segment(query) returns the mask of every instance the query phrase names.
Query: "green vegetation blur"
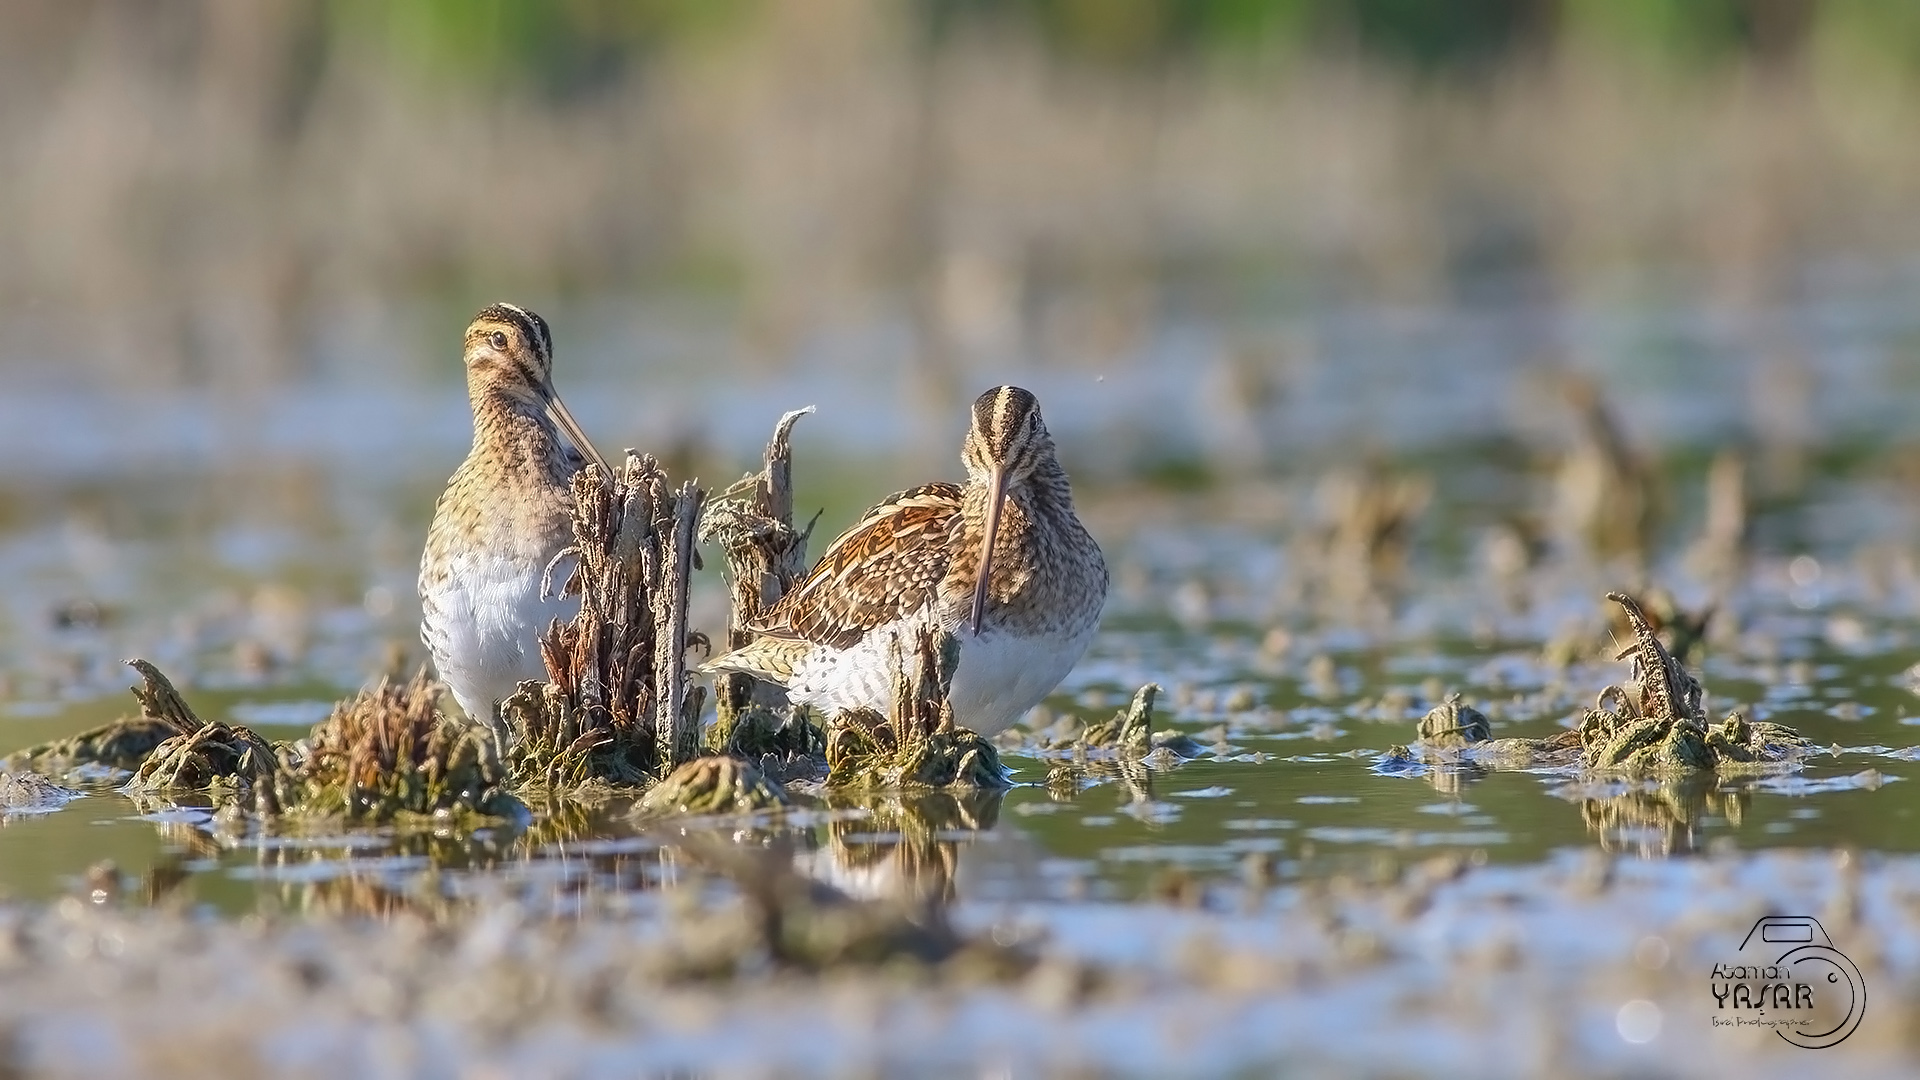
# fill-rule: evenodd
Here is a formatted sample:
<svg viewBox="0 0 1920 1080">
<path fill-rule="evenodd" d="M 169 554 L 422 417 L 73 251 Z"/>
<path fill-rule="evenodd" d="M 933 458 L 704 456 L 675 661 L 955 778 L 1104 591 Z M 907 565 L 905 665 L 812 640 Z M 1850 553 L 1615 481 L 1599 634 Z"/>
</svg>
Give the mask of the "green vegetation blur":
<svg viewBox="0 0 1920 1080">
<path fill-rule="evenodd" d="M 1787 58 L 1817 39 L 1832 41 L 1853 52 L 1903 65 L 1920 65 L 1920 5 L 1879 0 L 904 0 L 902 14 L 928 46 L 978 27 L 1037 36 L 1063 57 L 1130 66 L 1206 54 L 1289 56 L 1327 49 L 1424 71 L 1482 70 L 1574 41 L 1678 64 L 1711 63 L 1748 56 Z M 611 83 L 661 49 L 738 33 L 764 15 L 762 0 L 414 0 L 404 3 L 346 0 L 324 6 L 334 33 L 381 40 L 422 70 L 487 82 L 516 81 L 562 97 Z"/>
<path fill-rule="evenodd" d="M 548 309 L 649 303 L 645 333 L 681 318 L 729 339 L 729 363 L 779 366 L 819 341 L 905 325 L 902 357 L 954 388 L 977 381 L 966 368 L 1025 361 L 1112 367 L 1178 317 L 1229 328 L 1355 301 L 1447 306 L 1490 298 L 1557 309 L 1664 301 L 1681 281 L 1705 301 L 1752 313 L 1793 301 L 1804 268 L 1825 260 L 1901 265 L 1920 242 L 1920 3 L 1867 0 L 266 0 L 257 3 L 27 0 L 0 6 L 0 314 L 0 369 L 31 367 L 91 386 L 275 385 L 319 371 L 388 379 L 398 363 L 446 379 L 443 336 L 481 301 L 509 295 Z M 600 342 L 633 342 L 639 327 L 602 325 Z"/>
</svg>

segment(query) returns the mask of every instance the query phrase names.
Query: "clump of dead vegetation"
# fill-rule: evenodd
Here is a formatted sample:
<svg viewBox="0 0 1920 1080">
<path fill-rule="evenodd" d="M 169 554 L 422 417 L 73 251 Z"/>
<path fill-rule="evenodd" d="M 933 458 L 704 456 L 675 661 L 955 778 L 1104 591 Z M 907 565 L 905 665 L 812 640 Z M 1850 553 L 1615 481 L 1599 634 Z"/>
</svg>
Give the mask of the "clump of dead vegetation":
<svg viewBox="0 0 1920 1080">
<path fill-rule="evenodd" d="M 814 411 L 809 407 L 785 413 L 776 424 L 759 472 L 748 474 L 712 501 L 700 523 L 700 540 L 722 547 L 730 598 L 726 651 L 742 648 L 754 640 L 752 623 L 776 603 L 808 573 L 807 548 L 813 525 L 796 528 L 792 489 L 791 431 L 800 418 Z M 710 749 L 761 762 L 771 755 L 785 772 L 790 759 L 821 757 L 825 750 L 824 734 L 788 702 L 783 689 L 742 672 L 723 672 L 715 677 L 716 721 L 706 741 Z"/>
<path fill-rule="evenodd" d="M 789 801 L 783 788 L 745 760 L 728 755 L 717 754 L 700 757 L 681 765 L 647 792 L 635 809 L 641 817 L 655 817 L 673 814 L 708 815 L 750 814 L 785 806 Z"/>
<path fill-rule="evenodd" d="M 278 801 L 283 812 L 376 821 L 455 814 L 512 817 L 521 809 L 507 790 L 508 777 L 487 730 L 446 720 L 436 711 L 441 688 L 422 671 L 403 683 L 383 678 L 377 685 L 336 706 L 330 716 L 314 727 L 299 761 L 278 775 Z"/>
<path fill-rule="evenodd" d="M 274 777 L 282 766 L 273 744 L 245 726 L 214 722 L 165 741 L 142 762 L 127 786 L 131 793 L 155 794 L 173 791 L 204 791 L 213 794 L 221 804 L 251 793 L 260 809 L 270 812 L 276 807 Z"/>
<path fill-rule="evenodd" d="M 1583 764 L 1590 769 L 1638 773 L 1695 770 L 1782 761 L 1817 749 L 1807 740 L 1783 725 L 1748 721 L 1738 712 L 1729 714 L 1718 726 L 1709 727 L 1702 705 L 1703 688 L 1662 643 L 1634 598 L 1618 592 L 1607 594 L 1626 613 L 1633 639 L 1617 657 L 1633 664 L 1628 683 L 1603 690 L 1593 708 L 1584 711 L 1579 727 Z"/>
<path fill-rule="evenodd" d="M 1157 684 L 1148 684 L 1138 690 L 1128 705 L 1108 721 L 1086 727 L 1070 745 L 1085 749 L 1107 749 L 1143 754 L 1149 750 L 1152 736 L 1152 719 L 1154 702 L 1161 689 Z"/>
<path fill-rule="evenodd" d="M 697 561 L 694 532 L 706 493 L 689 481 L 674 487 L 655 458 L 630 454 L 619 474 L 608 479 L 591 463 L 573 478 L 575 544 L 559 557 L 576 559 L 577 567 L 561 587 L 561 595 L 581 597 L 581 609 L 571 622 L 552 625 L 540 644 L 549 682 L 525 684 L 501 706 L 510 746 L 505 764 L 518 787 L 560 794 L 594 784 L 630 787 L 647 786 L 698 754 L 697 733 L 705 692 L 690 685 L 684 655 L 693 636 L 687 627 L 688 582 Z"/>
<path fill-rule="evenodd" d="M 1615 591 L 1606 597 L 1621 608 L 1632 640 L 1615 658 L 1630 661 L 1629 680 L 1602 689 L 1593 707 L 1582 710 L 1574 727 L 1549 739 L 1493 739 L 1485 716 L 1452 698 L 1422 720 L 1415 748 L 1393 747 L 1382 762 L 1465 762 L 1492 768 L 1574 766 L 1593 772 L 1626 775 L 1655 775 L 1777 767 L 1818 751 L 1818 747 L 1787 726 L 1747 720 L 1740 712 L 1731 712 L 1717 725 L 1710 724 L 1703 707 L 1703 688 L 1663 643 L 1636 599 Z"/>
<path fill-rule="evenodd" d="M 264 810 L 274 808 L 274 775 L 281 765 L 275 746 L 246 726 L 204 721 L 195 714 L 166 676 L 146 660 L 128 662 L 142 675 L 142 684 L 132 689 L 142 708 L 142 719 L 171 725 L 178 733 L 166 738 L 139 762 L 127 787 L 134 794 L 156 794 L 174 791 L 205 791 L 223 804 L 250 793 Z"/>
<path fill-rule="evenodd" d="M 443 689 L 423 672 L 402 683 L 389 678 L 341 703 L 300 743 L 271 742 L 245 726 L 200 719 L 160 669 L 145 660 L 133 660 L 144 681 L 133 690 L 143 709 L 140 716 L 20 755 L 34 765 L 113 765 L 125 761 L 133 774 L 126 787 L 133 796 L 169 797 L 191 792 L 211 797 L 215 805 L 263 815 L 338 816 L 376 822 L 460 813 L 506 818 L 522 811 L 507 789 L 507 777 L 487 731 L 443 718 L 436 708 Z"/>
</svg>

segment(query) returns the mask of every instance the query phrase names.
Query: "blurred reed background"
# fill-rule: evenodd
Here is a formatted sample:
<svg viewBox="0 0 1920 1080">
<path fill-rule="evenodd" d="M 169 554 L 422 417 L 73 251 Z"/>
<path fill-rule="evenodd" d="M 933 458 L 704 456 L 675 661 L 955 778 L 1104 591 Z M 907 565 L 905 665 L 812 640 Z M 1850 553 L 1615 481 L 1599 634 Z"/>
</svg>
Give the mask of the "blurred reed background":
<svg viewBox="0 0 1920 1080">
<path fill-rule="evenodd" d="M 241 439 L 342 425 L 368 446 L 390 445 L 370 429 L 432 422 L 435 444 L 464 442 L 454 349 L 460 325 L 483 301 L 512 296 L 550 314 L 561 340 L 560 386 L 607 385 L 584 406 L 596 429 L 752 446 L 778 408 L 812 399 L 835 373 L 880 379 L 865 416 L 835 425 L 951 463 L 945 421 L 991 377 L 1016 374 L 1075 387 L 1150 367 L 1128 415 L 1153 419 L 1171 385 L 1193 389 L 1177 426 L 1201 453 L 1258 463 L 1276 454 L 1269 404 L 1370 343 L 1399 349 L 1381 373 L 1495 367 L 1474 398 L 1531 363 L 1618 366 L 1619 335 L 1582 331 L 1593 314 L 1684 306 L 1739 369 L 1775 372 L 1735 413 L 1808 427 L 1793 398 L 1818 379 L 1788 312 L 1822 295 L 1879 288 L 1905 353 L 1920 214 L 1920 6 L 1868 0 L 377 0 L 18 0 L 0 12 L 0 360 L 18 394 L 7 425 L 51 445 L 77 416 L 98 440 L 143 430 L 124 400 L 190 403 L 178 428 L 216 430 L 236 403 L 339 393 L 320 414 L 255 409 Z M 710 435 L 720 373 L 762 381 L 737 435 Z M 1450 339 L 1407 313 L 1487 313 L 1486 332 Z M 396 394 L 434 409 L 393 412 L 354 403 Z M 227 438 L 154 435 L 214 452 Z M 942 417 L 941 439 L 920 439 L 919 417 Z"/>
<path fill-rule="evenodd" d="M 1781 553 L 1912 543 L 1920 453 L 1910 449 L 1920 375 L 1920 4 L 1858 0 L 984 0 L 17 0 L 0 6 L 0 571 L 0 691 L 122 693 L 121 656 L 146 655 L 186 681 L 288 678 L 312 671 L 345 688 L 381 666 L 381 639 L 412 641 L 414 577 L 431 504 L 470 439 L 457 336 L 482 303 L 512 298 L 546 314 L 557 332 L 557 385 L 603 449 L 638 446 L 715 485 L 741 474 L 785 408 L 821 406 L 797 431 L 801 499 L 831 536 L 880 493 L 954 473 L 965 403 L 988 384 L 1015 380 L 1037 392 L 1118 577 L 1113 611 L 1176 609 L 1203 626 L 1210 596 L 1273 596 L 1286 617 L 1304 608 L 1269 564 L 1283 545 L 1350 533 L 1397 550 L 1424 505 L 1443 521 L 1417 543 L 1423 576 L 1476 565 L 1527 566 L 1554 490 L 1603 519 L 1620 501 L 1602 479 L 1668 473 L 1669 513 L 1613 514 L 1658 551 L 1703 531 Z M 1248 572 L 1208 538 L 1237 527 L 1259 538 Z M 1320 561 L 1287 561 L 1287 582 L 1315 579 Z M 1226 565 L 1211 592 L 1187 579 Z"/>
</svg>

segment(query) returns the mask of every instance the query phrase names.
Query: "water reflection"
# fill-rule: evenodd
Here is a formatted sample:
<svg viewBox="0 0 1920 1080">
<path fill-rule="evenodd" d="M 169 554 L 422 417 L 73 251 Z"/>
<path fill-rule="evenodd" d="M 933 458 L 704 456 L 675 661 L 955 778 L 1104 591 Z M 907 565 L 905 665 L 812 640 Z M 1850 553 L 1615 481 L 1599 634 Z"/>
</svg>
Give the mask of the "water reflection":
<svg viewBox="0 0 1920 1080">
<path fill-rule="evenodd" d="M 115 890 L 121 897 L 156 902 L 175 895 L 230 909 L 386 917 L 403 912 L 438 919 L 464 910 L 480 899 L 506 896 L 529 908 L 565 916 L 590 902 L 714 884 L 741 894 L 766 891 L 766 882 L 795 876 L 840 901 L 884 904 L 931 926 L 954 898 L 968 847 L 998 824 L 1003 792 L 870 795 L 834 793 L 784 814 L 640 822 L 626 799 L 554 800 L 524 822 L 472 829 L 443 824 L 350 829 L 344 823 L 281 821 L 263 829 L 257 821 L 214 814 L 209 808 L 150 796 L 134 799 L 134 809 L 158 832 L 164 852 L 150 871 Z"/>
<path fill-rule="evenodd" d="M 1674 778 L 1579 782 L 1566 785 L 1553 793 L 1579 805 L 1582 822 L 1603 851 L 1634 853 L 1645 859 L 1696 852 L 1701 847 L 1700 833 L 1708 821 L 1716 817 L 1737 828 L 1743 821 L 1751 796 L 1747 784 L 1708 773 Z"/>
<path fill-rule="evenodd" d="M 826 827 L 826 845 L 796 856 L 795 865 L 803 873 L 857 898 L 890 900 L 918 908 L 944 905 L 955 899 L 955 882 L 963 850 L 981 833 L 996 826 L 1004 795 L 1003 791 L 883 796 L 829 796 L 828 805 L 834 809 L 860 811 L 858 816 L 833 818 Z"/>
</svg>

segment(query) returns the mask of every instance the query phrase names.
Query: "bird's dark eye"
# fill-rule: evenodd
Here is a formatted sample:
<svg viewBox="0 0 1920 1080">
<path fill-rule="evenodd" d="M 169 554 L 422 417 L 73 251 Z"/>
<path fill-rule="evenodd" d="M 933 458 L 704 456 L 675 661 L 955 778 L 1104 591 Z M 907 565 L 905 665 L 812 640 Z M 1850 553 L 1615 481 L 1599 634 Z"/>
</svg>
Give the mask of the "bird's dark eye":
<svg viewBox="0 0 1920 1080">
<path fill-rule="evenodd" d="M 508 340 L 507 336 L 503 331 L 495 330 L 490 334 L 490 342 L 493 347 L 498 350 L 505 350 L 508 344 Z"/>
</svg>

